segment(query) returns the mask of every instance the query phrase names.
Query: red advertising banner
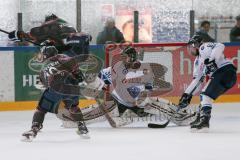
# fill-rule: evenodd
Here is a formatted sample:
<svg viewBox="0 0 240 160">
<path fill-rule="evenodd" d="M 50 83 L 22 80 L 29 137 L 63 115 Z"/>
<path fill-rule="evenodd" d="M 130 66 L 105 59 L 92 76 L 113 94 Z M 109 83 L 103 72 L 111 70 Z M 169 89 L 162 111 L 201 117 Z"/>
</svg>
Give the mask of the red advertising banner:
<svg viewBox="0 0 240 160">
<path fill-rule="evenodd" d="M 180 96 L 184 91 L 190 82 L 191 82 L 192 78 L 193 67 L 194 57 L 187 52 L 186 47 L 181 47 L 173 52 L 173 89 L 169 94 L 168 92 L 168 96 Z M 228 91 L 225 95 L 235 95 L 240 94 L 240 46 L 229 46 L 227 45 L 224 52 L 225 56 L 232 61 L 237 68 L 237 78 L 238 76 L 237 82 L 233 88 Z"/>
</svg>

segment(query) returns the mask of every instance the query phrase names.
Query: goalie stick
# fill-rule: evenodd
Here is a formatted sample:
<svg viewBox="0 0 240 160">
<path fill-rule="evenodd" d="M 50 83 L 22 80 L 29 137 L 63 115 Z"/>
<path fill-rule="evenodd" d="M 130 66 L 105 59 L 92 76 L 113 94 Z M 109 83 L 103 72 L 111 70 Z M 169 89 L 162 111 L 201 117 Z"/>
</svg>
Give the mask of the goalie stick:
<svg viewBox="0 0 240 160">
<path fill-rule="evenodd" d="M 148 124 L 148 128 L 163 128 L 167 127 L 168 123 L 169 125 L 170 120 L 169 118 L 167 122 L 162 124 L 150 123 Z M 196 85 L 190 93 L 190 94 L 194 94 L 192 93 L 198 88 L 200 84 L 202 84 L 203 81 L 206 76 L 206 74 L 203 74 Z M 188 115 L 190 116 L 184 118 L 183 116 L 184 119 L 183 120 L 185 119 L 196 115 L 196 113 L 192 115 Z"/>
<path fill-rule="evenodd" d="M 105 108 L 103 104 L 103 102 L 102 104 L 98 98 L 95 99 L 99 105 L 99 108 L 101 112 L 103 112 L 105 117 L 109 123 L 113 128 L 117 128 L 118 127 L 116 123 L 109 114 L 109 113 Z"/>
</svg>

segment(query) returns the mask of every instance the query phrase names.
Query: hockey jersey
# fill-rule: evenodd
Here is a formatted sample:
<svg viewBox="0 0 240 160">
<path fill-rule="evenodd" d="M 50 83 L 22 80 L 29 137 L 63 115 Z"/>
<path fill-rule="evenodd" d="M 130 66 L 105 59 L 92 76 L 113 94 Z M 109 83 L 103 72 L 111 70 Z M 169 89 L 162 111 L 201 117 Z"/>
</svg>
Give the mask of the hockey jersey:
<svg viewBox="0 0 240 160">
<path fill-rule="evenodd" d="M 111 84 L 110 87 L 110 92 L 113 97 L 120 103 L 126 106 L 131 107 L 141 104 L 147 96 L 145 93 L 146 89 L 145 88 L 147 84 L 148 86 L 153 83 L 153 74 L 150 70 L 150 66 L 144 65 L 140 65 L 142 66 L 138 69 L 134 69 L 126 68 L 123 62 L 120 61 L 113 66 L 114 67 L 109 67 L 105 69 L 102 70 L 100 74 L 100 78 L 106 83 L 104 84 Z"/>
<path fill-rule="evenodd" d="M 214 43 L 208 42 L 210 43 L 203 43 L 199 48 L 199 56 L 197 56 L 194 62 L 193 75 L 193 80 L 186 90 L 185 89 L 185 93 L 190 93 L 199 81 L 204 74 L 206 73 L 204 61 L 206 60 L 204 59 L 214 60 L 217 65 L 218 68 L 220 68 L 229 64 L 231 64 L 233 63 L 229 60 L 225 58 L 224 51 L 225 46 L 221 43 Z M 210 76 L 214 73 L 210 73 L 208 76 L 212 77 Z M 192 94 L 194 94 L 199 90 L 197 90 Z"/>
</svg>

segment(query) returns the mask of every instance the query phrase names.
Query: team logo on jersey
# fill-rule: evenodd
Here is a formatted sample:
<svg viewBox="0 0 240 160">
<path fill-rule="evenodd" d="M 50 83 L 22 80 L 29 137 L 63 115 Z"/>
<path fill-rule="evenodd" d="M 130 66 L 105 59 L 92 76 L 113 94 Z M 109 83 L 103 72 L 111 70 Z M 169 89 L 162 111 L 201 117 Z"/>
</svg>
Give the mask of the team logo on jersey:
<svg viewBox="0 0 240 160">
<path fill-rule="evenodd" d="M 138 87 L 134 86 L 127 88 L 128 93 L 130 94 L 132 98 L 137 98 L 138 97 L 140 93 L 140 89 Z"/>
<path fill-rule="evenodd" d="M 122 71 L 122 72 L 124 75 L 128 73 L 128 69 L 124 68 Z"/>
</svg>

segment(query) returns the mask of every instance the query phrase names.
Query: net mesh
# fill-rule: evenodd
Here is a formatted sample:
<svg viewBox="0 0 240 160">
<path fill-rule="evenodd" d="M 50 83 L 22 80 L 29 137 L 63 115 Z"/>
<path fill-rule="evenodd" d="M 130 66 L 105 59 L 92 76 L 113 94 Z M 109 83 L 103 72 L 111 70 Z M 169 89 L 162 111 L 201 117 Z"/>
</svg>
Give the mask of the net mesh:
<svg viewBox="0 0 240 160">
<path fill-rule="evenodd" d="M 172 101 L 177 103 L 179 98 L 186 88 L 189 83 L 191 82 L 192 78 L 193 65 L 194 57 L 190 55 L 187 51 L 186 47 L 186 43 L 169 43 L 143 44 L 137 43 L 139 44 L 111 44 L 107 45 L 105 49 L 106 53 L 106 67 L 113 67 L 117 62 L 121 61 L 121 53 L 124 48 L 129 45 L 135 48 L 138 53 L 138 59 L 143 63 L 149 63 L 151 67 L 154 77 L 154 84 L 160 88 L 157 92 L 153 93 L 153 96 L 160 96 L 168 99 Z"/>
</svg>

